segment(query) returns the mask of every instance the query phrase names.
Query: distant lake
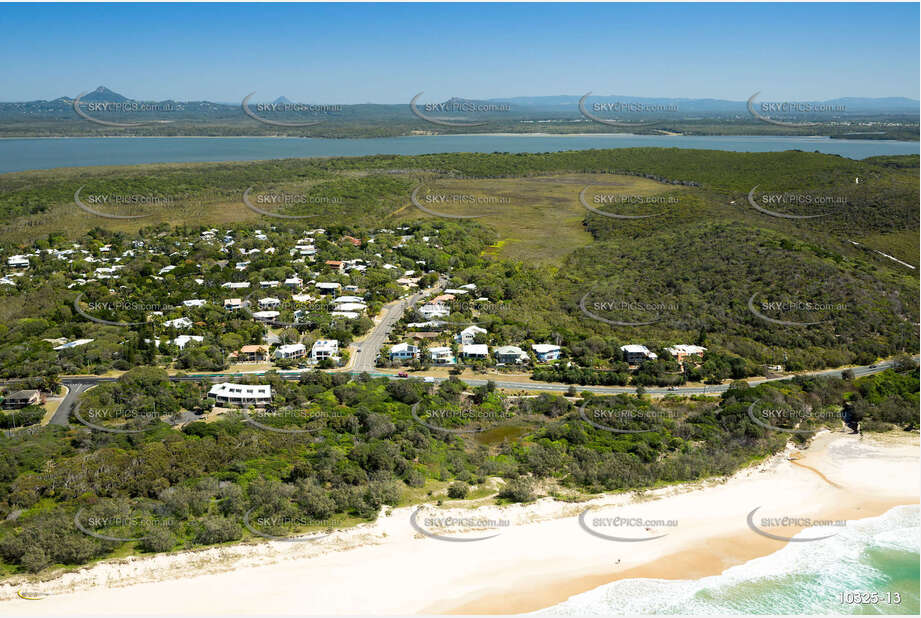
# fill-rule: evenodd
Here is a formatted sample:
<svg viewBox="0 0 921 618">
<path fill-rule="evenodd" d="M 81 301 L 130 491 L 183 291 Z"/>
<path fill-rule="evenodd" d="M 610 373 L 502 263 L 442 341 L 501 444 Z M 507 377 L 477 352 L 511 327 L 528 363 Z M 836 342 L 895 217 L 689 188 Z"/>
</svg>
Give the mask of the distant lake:
<svg viewBox="0 0 921 618">
<path fill-rule="evenodd" d="M 557 136 L 535 135 L 463 135 L 349 139 L 240 137 L 216 138 L 189 137 L 147 138 L 52 138 L 0 139 L 0 173 L 48 168 L 178 162 L 234 161 L 308 157 L 358 156 L 382 154 L 412 155 L 451 152 L 538 152 L 639 147 L 669 147 L 754 152 L 794 150 L 815 151 L 857 159 L 878 155 L 919 154 L 919 143 L 887 140 L 845 140 L 822 137 L 724 136 L 647 136 L 618 134 Z"/>
</svg>

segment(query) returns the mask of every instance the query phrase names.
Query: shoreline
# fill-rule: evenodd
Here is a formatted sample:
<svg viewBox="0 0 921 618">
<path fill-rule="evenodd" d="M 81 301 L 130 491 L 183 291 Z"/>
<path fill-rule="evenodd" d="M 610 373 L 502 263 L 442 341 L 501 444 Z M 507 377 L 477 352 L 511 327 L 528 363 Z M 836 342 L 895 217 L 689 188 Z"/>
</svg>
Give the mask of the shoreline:
<svg viewBox="0 0 921 618">
<path fill-rule="evenodd" d="M 708 538 L 704 546 L 690 544 L 683 549 L 663 556 L 649 563 L 607 573 L 577 575 L 563 579 L 551 578 L 539 583 L 524 584 L 515 590 L 469 598 L 447 610 L 431 607 L 424 613 L 454 615 L 486 614 L 511 615 L 530 613 L 555 606 L 575 596 L 614 582 L 631 579 L 680 580 L 695 580 L 723 574 L 728 569 L 774 553 L 787 544 L 744 533 Z M 822 513 L 822 518 L 843 519 L 852 522 L 884 515 L 892 509 L 904 505 L 901 501 L 872 503 L 840 510 Z"/>
<path fill-rule="evenodd" d="M 814 134 L 806 135 L 782 135 L 767 133 L 711 134 L 690 134 L 674 132 L 654 134 L 620 133 L 601 132 L 597 133 L 561 133 L 527 132 L 516 133 L 499 132 L 497 133 L 455 133 L 433 134 L 414 134 L 383 136 L 324 137 L 280 135 L 73 135 L 39 136 L 8 136 L 0 137 L 0 141 L 7 140 L 53 140 L 76 139 L 262 139 L 297 140 L 326 140 L 330 141 L 349 140 L 382 140 L 406 138 L 471 137 L 541 137 L 545 138 L 600 137 L 613 137 L 674 138 L 678 137 L 691 138 L 752 138 L 809 139 L 879 142 L 908 143 L 916 143 L 920 140 L 848 138 Z"/>
<path fill-rule="evenodd" d="M 726 478 L 633 493 L 607 494 L 579 504 L 543 499 L 531 504 L 471 509 L 424 507 L 440 517 L 454 513 L 508 520 L 511 525 L 484 543 L 438 542 L 414 531 L 407 520 L 416 507 L 394 508 L 371 523 L 338 532 L 315 543 L 270 542 L 238 544 L 184 552 L 110 560 L 42 582 L 26 583 L 27 577 L 0 582 L 0 597 L 12 614 L 125 614 L 124 607 L 156 608 L 156 614 L 223 613 L 297 614 L 305 612 L 325 614 L 440 613 L 520 613 L 555 605 L 577 594 L 618 579 L 644 577 L 689 579 L 719 573 L 731 566 L 776 551 L 786 544 L 754 534 L 746 526 L 745 513 L 758 506 L 788 508 L 790 514 L 818 519 L 861 519 L 878 515 L 899 504 L 918 504 L 918 434 L 858 438 L 847 432 L 822 432 L 802 451 L 789 445 L 785 451 Z M 659 519 L 677 518 L 680 525 L 663 538 L 647 543 L 617 543 L 599 539 L 578 528 L 577 516 L 589 506 L 609 506 L 621 512 Z M 18 589 L 40 590 L 50 596 L 38 602 L 14 598 Z M 788 458 L 799 451 L 808 468 L 792 464 Z M 799 530 L 792 527 L 781 534 L 791 535 Z"/>
</svg>

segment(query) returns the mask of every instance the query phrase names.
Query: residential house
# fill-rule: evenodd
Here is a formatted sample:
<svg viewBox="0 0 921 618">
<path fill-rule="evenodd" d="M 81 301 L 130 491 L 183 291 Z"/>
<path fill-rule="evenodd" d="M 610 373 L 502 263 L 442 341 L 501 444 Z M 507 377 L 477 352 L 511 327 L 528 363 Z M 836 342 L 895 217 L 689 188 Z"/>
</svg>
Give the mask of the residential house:
<svg viewBox="0 0 921 618">
<path fill-rule="evenodd" d="M 203 336 L 187 335 L 180 335 L 171 341 L 172 344 L 177 346 L 180 350 L 184 349 L 187 344 L 193 341 L 200 343 L 203 342 Z"/>
<path fill-rule="evenodd" d="M 439 304 L 426 304 L 419 309 L 419 313 L 429 320 L 434 319 L 432 318 L 446 317 L 450 315 L 450 310 L 447 306 Z"/>
<path fill-rule="evenodd" d="M 453 355 L 452 351 L 450 347 L 433 347 L 428 349 L 428 350 L 430 360 L 433 364 L 442 365 L 456 364 L 456 360 Z"/>
<path fill-rule="evenodd" d="M 275 359 L 296 359 L 305 357 L 307 353 L 304 345 L 300 343 L 294 344 L 286 344 L 277 347 L 274 353 Z"/>
<path fill-rule="evenodd" d="M 5 409 L 18 409 L 30 405 L 40 405 L 44 403 L 44 398 L 39 390 L 21 390 L 12 393 L 3 399 L 2 406 Z"/>
<path fill-rule="evenodd" d="M 78 339 L 76 340 L 59 345 L 52 349 L 58 351 L 68 349 L 80 346 L 85 345 L 95 340 L 93 339 Z"/>
<path fill-rule="evenodd" d="M 341 284 L 334 282 L 318 282 L 314 285 L 321 294 L 327 294 L 334 293 L 341 288 Z"/>
<path fill-rule="evenodd" d="M 390 360 L 408 360 L 417 358 L 419 351 L 418 346 L 413 345 L 406 343 L 399 343 L 391 347 L 389 353 Z"/>
<path fill-rule="evenodd" d="M 213 385 L 208 394 L 211 397 L 215 398 L 217 403 L 222 404 L 241 405 L 266 405 L 271 403 L 272 398 L 271 385 L 242 385 L 231 383 L 220 383 Z"/>
<path fill-rule="evenodd" d="M 561 350 L 560 346 L 549 344 L 534 344 L 530 347 L 534 352 L 536 357 L 539 362 L 550 362 L 559 359 Z"/>
<path fill-rule="evenodd" d="M 357 319 L 360 314 L 354 311 L 331 311 L 329 316 L 336 317 L 340 317 L 348 319 Z"/>
<path fill-rule="evenodd" d="M 340 303 L 342 304 L 335 305 L 333 313 L 337 313 L 344 312 L 348 313 L 355 312 L 355 313 L 363 311 L 368 307 L 363 303 Z"/>
<path fill-rule="evenodd" d="M 279 307 L 281 303 L 280 299 L 272 297 L 267 297 L 259 300 L 258 303 L 261 309 L 274 309 Z"/>
<path fill-rule="evenodd" d="M 316 341 L 312 347 L 310 356 L 312 360 L 317 361 L 328 359 L 338 360 L 338 355 L 339 349 L 338 340 L 325 340 L 321 339 Z"/>
<path fill-rule="evenodd" d="M 276 320 L 280 315 L 279 311 L 273 310 L 266 310 L 264 311 L 257 311 L 253 313 L 253 317 L 256 321 L 265 322 L 271 322 Z"/>
<path fill-rule="evenodd" d="M 665 350 L 679 362 L 683 363 L 685 359 L 691 356 L 701 358 L 706 349 L 707 348 L 695 345 L 677 344 Z"/>
<path fill-rule="evenodd" d="M 485 329 L 474 325 L 470 325 L 459 333 L 459 334 L 455 336 L 455 340 L 462 344 L 473 344 L 477 335 L 480 334 L 486 335 L 488 331 Z"/>
<path fill-rule="evenodd" d="M 621 346 L 621 350 L 624 356 L 624 360 L 630 365 L 637 365 L 647 360 L 653 360 L 657 358 L 657 355 L 646 348 L 646 346 L 634 344 Z"/>
<path fill-rule="evenodd" d="M 463 344 L 461 353 L 464 358 L 475 359 L 484 359 L 488 358 L 488 345 L 484 344 Z"/>
<path fill-rule="evenodd" d="M 526 362 L 529 357 L 522 349 L 516 346 L 501 346 L 496 351 L 497 362 L 501 364 L 520 364 Z"/>
<path fill-rule="evenodd" d="M 162 325 L 168 328 L 183 329 L 190 328 L 193 326 L 193 322 L 189 318 L 185 317 L 182 317 L 171 320 L 165 321 Z"/>
<path fill-rule="evenodd" d="M 223 305 L 224 309 L 229 311 L 233 311 L 241 309 L 243 307 L 243 303 L 242 299 L 238 298 L 230 298 L 224 300 Z"/>
<path fill-rule="evenodd" d="M 407 333 L 408 337 L 416 339 L 436 339 L 441 336 L 441 332 L 431 331 L 417 331 L 419 332 L 413 332 Z"/>
<path fill-rule="evenodd" d="M 341 296 L 331 300 L 331 304 L 336 305 L 343 303 L 363 303 L 364 301 L 363 297 L 353 296 Z"/>
<path fill-rule="evenodd" d="M 266 359 L 268 352 L 268 348 L 263 345 L 244 345 L 239 351 L 237 355 L 240 360 L 248 362 L 258 362 L 263 361 Z"/>
</svg>

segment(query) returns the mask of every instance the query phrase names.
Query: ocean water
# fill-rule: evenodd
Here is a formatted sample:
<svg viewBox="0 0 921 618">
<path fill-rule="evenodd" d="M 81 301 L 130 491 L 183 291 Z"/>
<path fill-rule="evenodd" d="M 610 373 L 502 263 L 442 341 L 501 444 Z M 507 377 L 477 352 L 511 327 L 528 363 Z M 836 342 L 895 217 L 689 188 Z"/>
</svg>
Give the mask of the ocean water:
<svg viewBox="0 0 921 618">
<path fill-rule="evenodd" d="M 846 528 L 831 528 L 839 535 L 825 540 L 808 543 L 789 543 L 775 553 L 729 569 L 722 574 L 697 580 L 672 580 L 634 579 L 617 581 L 573 597 L 563 603 L 534 613 L 540 615 L 721 614 L 919 614 L 919 546 L 921 511 L 918 506 L 899 506 L 879 517 L 848 522 Z M 878 592 L 883 599 L 876 605 L 842 603 L 839 592 Z M 901 604 L 885 604 L 886 592 L 900 593 Z M 817 531 L 803 530 L 802 536 L 817 536 Z"/>
<path fill-rule="evenodd" d="M 681 136 L 620 134 L 600 135 L 532 135 L 482 134 L 350 139 L 246 137 L 211 138 L 189 137 L 140 138 L 22 138 L 0 139 L 0 173 L 62 167 L 143 164 L 147 163 L 236 161 L 307 157 L 356 156 L 383 154 L 411 155 L 453 152 L 545 152 L 571 150 L 643 147 L 669 147 L 754 152 L 794 150 L 815 151 L 857 159 L 878 155 L 919 154 L 919 142 L 884 140 L 852 140 L 813 136 Z"/>
</svg>

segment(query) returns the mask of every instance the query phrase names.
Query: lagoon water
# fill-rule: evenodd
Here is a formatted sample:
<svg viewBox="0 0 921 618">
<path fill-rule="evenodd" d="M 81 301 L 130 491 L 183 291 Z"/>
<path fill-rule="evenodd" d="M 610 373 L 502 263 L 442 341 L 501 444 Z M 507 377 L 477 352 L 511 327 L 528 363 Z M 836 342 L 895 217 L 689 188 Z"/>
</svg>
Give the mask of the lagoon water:
<svg viewBox="0 0 921 618">
<path fill-rule="evenodd" d="M 191 137 L 137 138 L 26 138 L 0 139 L 0 173 L 51 168 L 154 163 L 258 160 L 303 157 L 359 156 L 381 154 L 411 155 L 450 152 L 548 152 L 552 151 L 641 147 L 670 147 L 755 152 L 792 150 L 815 151 L 857 159 L 878 155 L 919 154 L 919 143 L 888 140 L 845 140 L 822 137 L 724 136 L 656 136 L 621 134 L 599 135 L 499 135 L 483 134 L 351 139 L 244 137 L 213 138 Z"/>
<path fill-rule="evenodd" d="M 845 529 L 827 529 L 841 532 L 832 538 L 810 543 L 789 543 L 775 553 L 729 569 L 719 575 L 696 580 L 631 579 L 614 582 L 573 597 L 560 604 L 535 613 L 541 615 L 736 614 L 898 614 L 919 615 L 919 506 L 900 506 L 879 517 L 850 521 Z M 838 592 L 857 592 L 900 593 L 901 604 L 880 603 L 863 605 L 842 603 Z M 805 538 L 818 535 L 821 527 L 799 533 Z"/>
</svg>

